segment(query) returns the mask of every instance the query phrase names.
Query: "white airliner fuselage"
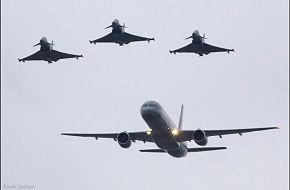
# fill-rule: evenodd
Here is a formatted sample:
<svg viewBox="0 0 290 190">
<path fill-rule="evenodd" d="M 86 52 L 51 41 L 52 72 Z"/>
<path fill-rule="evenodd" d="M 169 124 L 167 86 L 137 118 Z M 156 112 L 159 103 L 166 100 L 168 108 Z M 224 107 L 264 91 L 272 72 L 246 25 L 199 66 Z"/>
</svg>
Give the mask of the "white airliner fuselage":
<svg viewBox="0 0 290 190">
<path fill-rule="evenodd" d="M 187 148 L 186 143 L 182 142 L 178 142 L 175 140 L 173 131 L 178 129 L 177 128 L 176 126 L 173 122 L 168 115 L 161 106 L 160 104 L 154 101 L 147 101 L 142 105 L 141 109 L 141 113 L 142 117 L 145 121 L 151 130 L 151 135 L 156 145 L 160 148 L 164 150 L 169 154 L 175 157 L 182 157 L 186 156 L 187 152 Z"/>
</svg>

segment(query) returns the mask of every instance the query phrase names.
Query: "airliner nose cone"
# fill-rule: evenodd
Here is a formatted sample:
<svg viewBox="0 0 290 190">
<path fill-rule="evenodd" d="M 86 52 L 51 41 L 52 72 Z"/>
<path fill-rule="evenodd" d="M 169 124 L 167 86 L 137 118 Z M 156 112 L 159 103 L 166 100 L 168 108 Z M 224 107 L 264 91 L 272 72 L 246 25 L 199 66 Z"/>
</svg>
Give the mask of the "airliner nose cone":
<svg viewBox="0 0 290 190">
<path fill-rule="evenodd" d="M 161 105 L 157 102 L 152 100 L 148 101 L 147 101 L 141 106 L 141 110 L 140 110 L 142 115 L 143 115 L 149 112 L 156 111 L 161 109 Z"/>
<path fill-rule="evenodd" d="M 151 100 L 147 101 L 142 105 L 147 105 L 145 104 L 152 105 L 160 105 L 157 101 Z"/>
</svg>

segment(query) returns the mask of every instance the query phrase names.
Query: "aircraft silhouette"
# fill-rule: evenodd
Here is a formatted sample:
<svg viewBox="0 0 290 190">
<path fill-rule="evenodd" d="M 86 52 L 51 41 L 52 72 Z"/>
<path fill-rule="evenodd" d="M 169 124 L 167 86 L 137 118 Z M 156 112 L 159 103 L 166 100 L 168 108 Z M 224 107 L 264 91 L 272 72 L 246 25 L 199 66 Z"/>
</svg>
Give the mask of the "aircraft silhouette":
<svg viewBox="0 0 290 190">
<path fill-rule="evenodd" d="M 53 45 L 55 45 L 53 42 L 51 43 L 48 42 L 46 37 L 42 37 L 39 43 L 35 44 L 33 47 L 40 45 L 40 50 L 33 54 L 29 56 L 22 59 L 18 59 L 20 62 L 40 60 L 46 61 L 49 63 L 55 62 L 61 59 L 74 58 L 78 59 L 79 57 L 83 57 L 83 55 L 77 55 L 65 53 L 54 50 L 53 49 Z"/>
<path fill-rule="evenodd" d="M 208 39 L 205 37 L 205 33 L 203 36 L 200 35 L 198 30 L 195 30 L 192 34 L 192 36 L 185 38 L 186 40 L 191 38 L 192 39 L 192 43 L 188 45 L 178 49 L 174 50 L 169 50 L 170 53 L 175 53 L 173 54 L 180 53 L 195 53 L 201 56 L 206 55 L 213 52 L 226 52 L 228 53 L 235 50 L 233 49 L 229 49 L 218 47 L 205 43 L 205 39 Z"/>
<path fill-rule="evenodd" d="M 81 137 L 92 137 L 96 139 L 101 138 L 110 138 L 115 140 L 123 148 L 129 148 L 132 142 L 138 141 L 149 142 L 155 143 L 159 149 L 151 149 L 139 150 L 142 152 L 163 153 L 167 153 L 172 156 L 177 158 L 184 157 L 189 152 L 194 152 L 209 151 L 226 149 L 226 147 L 206 147 L 188 148 L 186 142 L 189 141 L 193 141 L 197 144 L 201 146 L 206 146 L 208 141 L 208 137 L 215 136 L 219 136 L 221 139 L 223 135 L 237 134 L 241 135 L 244 133 L 266 130 L 274 129 L 278 129 L 278 127 L 251 128 L 243 129 L 234 129 L 212 130 L 204 130 L 200 129 L 194 130 L 182 130 L 183 118 L 183 106 L 182 104 L 180 115 L 178 127 L 176 126 L 165 111 L 158 102 L 154 101 L 147 101 L 142 105 L 141 110 L 141 115 L 144 120 L 150 128 L 148 131 L 131 132 L 111 133 L 62 133 L 62 135 L 74 136 Z"/>
<path fill-rule="evenodd" d="M 131 34 L 124 31 L 126 27 L 124 22 L 123 26 L 122 24 L 121 26 L 118 19 L 115 19 L 110 26 L 106 27 L 105 29 L 112 27 L 112 32 L 105 36 L 95 40 L 89 41 L 91 44 L 102 43 L 116 43 L 123 47 L 124 44 L 128 44 L 132 42 L 142 41 L 146 41 L 150 42 L 152 40 L 154 41 L 155 39 L 154 38 L 150 38 L 142 37 Z"/>
</svg>

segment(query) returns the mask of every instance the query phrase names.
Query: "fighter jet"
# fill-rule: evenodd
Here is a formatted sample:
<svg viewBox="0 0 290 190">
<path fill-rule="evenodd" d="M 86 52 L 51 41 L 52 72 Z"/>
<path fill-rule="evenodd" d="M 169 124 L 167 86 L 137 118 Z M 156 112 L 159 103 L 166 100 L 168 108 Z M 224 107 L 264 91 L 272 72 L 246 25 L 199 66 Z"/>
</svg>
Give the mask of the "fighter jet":
<svg viewBox="0 0 290 190">
<path fill-rule="evenodd" d="M 74 58 L 78 59 L 79 57 L 83 57 L 83 55 L 77 55 L 65 53 L 54 50 L 53 49 L 53 45 L 55 45 L 53 42 L 51 43 L 48 42 L 46 37 L 42 37 L 39 43 L 35 44 L 33 47 L 40 45 L 40 50 L 33 54 L 29 56 L 22 59 L 17 59 L 21 62 L 39 60 L 43 60 L 48 62 L 49 63 L 55 62 L 59 60 L 59 59 Z"/>
<path fill-rule="evenodd" d="M 176 126 L 165 111 L 158 102 L 154 101 L 147 101 L 142 105 L 141 110 L 141 115 L 149 127 L 149 130 L 145 131 L 137 132 L 126 132 L 126 131 L 119 133 L 87 133 L 83 134 L 77 133 L 62 133 L 62 135 L 74 136 L 81 137 L 92 137 L 96 139 L 101 138 L 109 138 L 113 139 L 118 142 L 119 145 L 124 148 L 129 148 L 132 142 L 138 141 L 149 142 L 155 143 L 159 149 L 151 149 L 139 150 L 142 152 L 163 153 L 167 153 L 172 156 L 178 158 L 186 156 L 188 152 L 194 152 L 209 151 L 226 149 L 226 147 L 204 147 L 188 148 L 186 142 L 192 140 L 198 145 L 203 146 L 207 145 L 208 137 L 217 136 L 221 138 L 224 135 L 237 134 L 241 135 L 244 133 L 266 130 L 274 129 L 278 129 L 278 127 L 255 128 L 239 129 L 215 130 L 204 130 L 200 129 L 194 130 L 182 130 L 183 116 L 183 104 L 181 110 L 178 127 Z"/>
<path fill-rule="evenodd" d="M 105 36 L 101 38 L 95 40 L 89 41 L 92 45 L 93 42 L 94 44 L 99 43 L 116 43 L 123 47 L 124 44 L 128 44 L 132 42 L 142 41 L 146 41 L 150 42 L 151 40 L 155 41 L 155 39 L 154 38 L 150 38 L 142 37 L 131 34 L 124 31 L 126 27 L 124 22 L 123 26 L 122 24 L 121 26 L 118 19 L 115 19 L 110 26 L 109 26 L 104 29 L 111 28 L 112 28 L 112 32 Z"/>
<path fill-rule="evenodd" d="M 205 43 L 205 39 L 208 39 L 205 37 L 205 33 L 203 36 L 200 35 L 198 30 L 195 30 L 192 34 L 192 36 L 185 38 L 185 40 L 190 39 L 192 39 L 192 43 L 188 45 L 178 49 L 174 50 L 169 50 L 170 52 L 175 54 L 178 53 L 194 53 L 199 54 L 199 56 L 207 55 L 208 54 L 214 52 L 225 52 L 229 53 L 230 51 L 234 51 L 234 49 L 229 49 L 218 47 Z"/>
</svg>

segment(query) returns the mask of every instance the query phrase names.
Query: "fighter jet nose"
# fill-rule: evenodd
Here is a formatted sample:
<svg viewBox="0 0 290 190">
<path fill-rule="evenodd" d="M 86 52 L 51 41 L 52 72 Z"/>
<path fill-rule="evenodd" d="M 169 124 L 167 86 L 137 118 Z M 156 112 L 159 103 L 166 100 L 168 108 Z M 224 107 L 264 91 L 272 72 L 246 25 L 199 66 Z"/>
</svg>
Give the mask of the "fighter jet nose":
<svg viewBox="0 0 290 190">
<path fill-rule="evenodd" d="M 47 38 L 45 37 L 43 37 L 39 40 L 42 42 L 47 42 Z"/>
<path fill-rule="evenodd" d="M 118 19 L 114 19 L 112 23 L 113 24 L 120 25 L 119 22 L 119 20 Z"/>
<path fill-rule="evenodd" d="M 199 36 L 200 36 L 200 34 L 198 30 L 193 30 L 195 31 L 191 34 L 194 36 L 194 35 Z"/>
</svg>

